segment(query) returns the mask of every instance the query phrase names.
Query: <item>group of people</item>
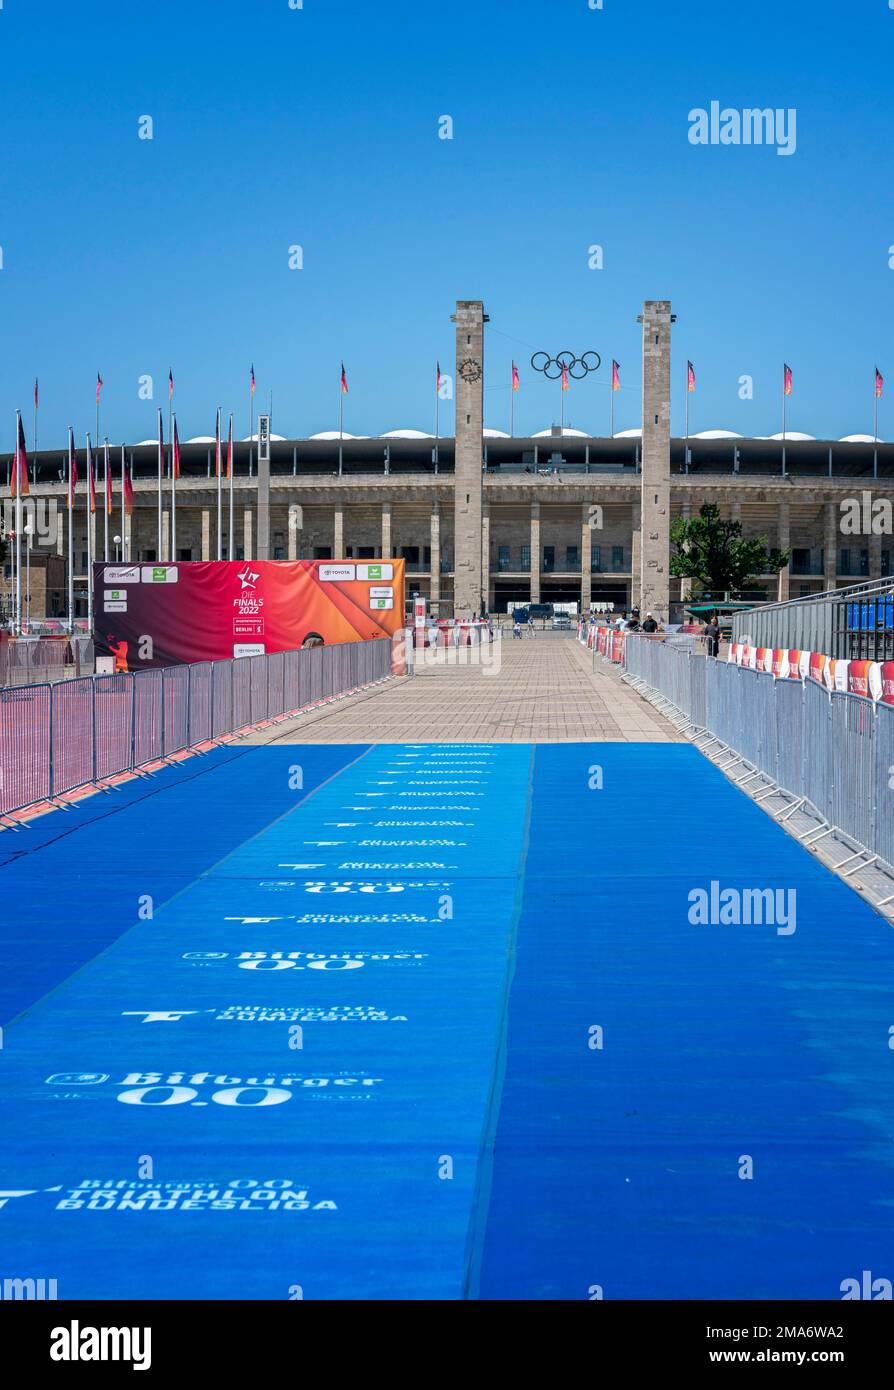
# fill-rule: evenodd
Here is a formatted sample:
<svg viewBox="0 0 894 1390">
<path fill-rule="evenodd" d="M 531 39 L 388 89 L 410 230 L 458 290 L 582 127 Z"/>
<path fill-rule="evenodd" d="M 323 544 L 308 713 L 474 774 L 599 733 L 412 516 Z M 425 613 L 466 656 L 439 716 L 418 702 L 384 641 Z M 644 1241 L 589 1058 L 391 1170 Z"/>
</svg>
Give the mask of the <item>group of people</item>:
<svg viewBox="0 0 894 1390">
<path fill-rule="evenodd" d="M 645 618 L 640 622 L 640 608 L 634 607 L 629 613 L 625 612 L 615 620 L 614 627 L 618 631 L 636 632 L 640 631 L 649 634 L 653 634 L 663 631 L 662 625 L 651 612 L 647 612 Z"/>
</svg>

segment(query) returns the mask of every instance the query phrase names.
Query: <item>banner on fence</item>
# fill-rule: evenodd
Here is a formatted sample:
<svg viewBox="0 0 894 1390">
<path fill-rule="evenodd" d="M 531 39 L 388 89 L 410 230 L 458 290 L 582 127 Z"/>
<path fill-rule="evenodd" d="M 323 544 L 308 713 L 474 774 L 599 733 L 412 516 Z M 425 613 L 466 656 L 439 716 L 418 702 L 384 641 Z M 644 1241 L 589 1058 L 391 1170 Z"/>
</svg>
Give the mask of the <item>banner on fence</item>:
<svg viewBox="0 0 894 1390">
<path fill-rule="evenodd" d="M 404 626 L 405 560 L 393 559 L 369 561 L 205 561 L 152 565 L 94 564 L 95 652 L 114 656 L 118 672 L 185 663 L 267 654 L 307 646 L 391 637 Z"/>
</svg>

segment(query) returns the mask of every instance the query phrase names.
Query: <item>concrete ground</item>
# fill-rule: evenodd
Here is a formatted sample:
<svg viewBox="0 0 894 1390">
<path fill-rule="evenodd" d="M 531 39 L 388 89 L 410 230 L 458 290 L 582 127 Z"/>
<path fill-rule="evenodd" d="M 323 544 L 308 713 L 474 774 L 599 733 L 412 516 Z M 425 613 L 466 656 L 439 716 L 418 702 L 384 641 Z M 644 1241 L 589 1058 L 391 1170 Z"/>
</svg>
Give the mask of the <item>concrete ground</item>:
<svg viewBox="0 0 894 1390">
<path fill-rule="evenodd" d="M 646 702 L 620 682 L 618 669 L 593 658 L 572 635 L 539 634 L 517 641 L 510 638 L 484 650 L 487 665 L 421 665 L 413 677 L 397 678 L 374 689 L 255 733 L 243 741 L 252 744 L 292 743 L 503 742 L 681 742 L 678 731 Z M 451 658 L 469 655 L 468 649 L 446 654 Z"/>
</svg>

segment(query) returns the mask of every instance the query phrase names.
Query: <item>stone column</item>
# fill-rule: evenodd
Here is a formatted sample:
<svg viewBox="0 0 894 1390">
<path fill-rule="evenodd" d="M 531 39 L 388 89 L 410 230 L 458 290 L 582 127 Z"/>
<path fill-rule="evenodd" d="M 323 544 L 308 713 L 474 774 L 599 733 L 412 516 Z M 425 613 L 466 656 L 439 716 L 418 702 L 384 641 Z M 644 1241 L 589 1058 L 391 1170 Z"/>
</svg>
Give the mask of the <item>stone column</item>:
<svg viewBox="0 0 894 1390">
<path fill-rule="evenodd" d="M 489 503 L 484 501 L 482 511 L 481 548 L 482 598 L 490 610 L 490 512 Z M 480 612 L 480 602 L 476 613 Z"/>
<path fill-rule="evenodd" d="M 581 596 L 580 613 L 585 616 L 589 613 L 592 594 L 591 551 L 594 533 L 590 525 L 591 513 L 589 503 L 583 503 L 581 509 Z"/>
<path fill-rule="evenodd" d="M 253 558 L 252 545 L 252 513 L 250 507 L 245 507 L 243 519 L 244 537 L 244 558 L 248 560 Z"/>
<path fill-rule="evenodd" d="M 650 611 L 661 620 L 667 620 L 669 604 L 670 394 L 671 325 L 674 321 L 669 300 L 645 301 L 640 319 L 643 330 L 643 353 L 641 525 L 640 606 L 643 612 Z"/>
<path fill-rule="evenodd" d="M 642 562 L 642 540 L 641 511 L 639 503 L 634 503 L 632 508 L 631 529 L 631 572 L 630 607 L 641 607 L 643 612 L 647 611 L 642 606 L 642 589 L 641 584 Z"/>
<path fill-rule="evenodd" d="M 392 505 L 391 501 L 384 501 L 382 505 L 381 531 L 382 537 L 382 558 L 392 558 Z"/>
<path fill-rule="evenodd" d="M 482 566 L 482 509 L 484 326 L 489 317 L 484 313 L 483 300 L 458 301 L 452 320 L 456 324 L 454 539 L 454 616 L 468 618 L 478 614 L 486 589 Z"/>
<path fill-rule="evenodd" d="M 430 521 L 430 610 L 437 617 L 440 603 L 440 514 L 438 500 L 433 500 Z"/>
<path fill-rule="evenodd" d="M 293 502 L 289 504 L 288 518 L 287 558 L 291 561 L 298 560 L 300 531 L 297 522 L 302 513 L 300 505 Z M 293 511 L 294 506 L 297 510 Z"/>
<path fill-rule="evenodd" d="M 831 590 L 836 588 L 839 536 L 839 510 L 837 504 L 833 501 L 827 501 L 825 505 L 824 571 L 825 589 Z"/>
<path fill-rule="evenodd" d="M 541 602 L 540 581 L 541 547 L 541 518 L 539 501 L 531 501 L 530 528 L 530 602 L 537 603 Z"/>
<path fill-rule="evenodd" d="M 777 547 L 782 552 L 790 549 L 790 503 L 781 501 L 778 508 Z M 777 601 L 782 602 L 789 600 L 790 590 L 790 566 L 786 565 L 778 574 Z"/>
<path fill-rule="evenodd" d="M 341 560 L 344 556 L 344 514 L 343 505 L 340 503 L 335 506 L 334 519 L 333 560 Z"/>
<path fill-rule="evenodd" d="M 869 579 L 881 579 L 881 566 L 882 534 L 870 533 L 868 546 L 869 552 Z"/>
<path fill-rule="evenodd" d="M 210 545 L 211 529 L 211 515 L 209 509 L 202 509 L 201 514 L 201 560 L 206 561 L 211 559 Z"/>
</svg>

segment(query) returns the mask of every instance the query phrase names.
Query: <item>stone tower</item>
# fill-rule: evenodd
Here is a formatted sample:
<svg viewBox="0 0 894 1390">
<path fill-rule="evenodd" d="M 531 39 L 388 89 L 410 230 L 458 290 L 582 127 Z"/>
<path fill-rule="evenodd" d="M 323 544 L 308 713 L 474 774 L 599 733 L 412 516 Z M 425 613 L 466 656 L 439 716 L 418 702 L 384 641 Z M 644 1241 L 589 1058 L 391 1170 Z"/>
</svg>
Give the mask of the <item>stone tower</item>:
<svg viewBox="0 0 894 1390">
<path fill-rule="evenodd" d="M 456 326 L 455 417 L 454 587 L 454 616 L 461 619 L 476 616 L 487 599 L 488 576 L 484 569 L 482 550 L 484 325 L 488 320 L 481 300 L 458 301 L 452 320 Z"/>
<path fill-rule="evenodd" d="M 642 421 L 639 603 L 642 615 L 649 612 L 665 623 L 669 617 L 670 433 L 670 379 L 671 325 L 675 320 L 669 300 L 645 301 L 640 321 L 643 328 L 643 374 Z"/>
</svg>

